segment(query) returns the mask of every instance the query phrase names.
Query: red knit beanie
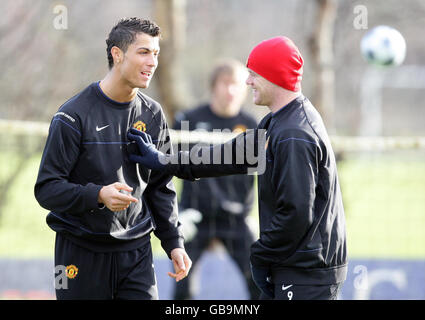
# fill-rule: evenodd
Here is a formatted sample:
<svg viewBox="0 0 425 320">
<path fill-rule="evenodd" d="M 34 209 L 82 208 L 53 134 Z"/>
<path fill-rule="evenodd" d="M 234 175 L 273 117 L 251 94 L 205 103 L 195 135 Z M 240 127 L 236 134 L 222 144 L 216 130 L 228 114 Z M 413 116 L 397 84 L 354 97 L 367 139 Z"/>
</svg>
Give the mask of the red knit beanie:
<svg viewBox="0 0 425 320">
<path fill-rule="evenodd" d="M 247 61 L 247 67 L 271 82 L 290 91 L 299 91 L 303 72 L 303 59 L 298 49 L 293 42 L 293 41 L 288 38 L 283 36 L 279 36 L 260 42 L 251 52 Z"/>
</svg>

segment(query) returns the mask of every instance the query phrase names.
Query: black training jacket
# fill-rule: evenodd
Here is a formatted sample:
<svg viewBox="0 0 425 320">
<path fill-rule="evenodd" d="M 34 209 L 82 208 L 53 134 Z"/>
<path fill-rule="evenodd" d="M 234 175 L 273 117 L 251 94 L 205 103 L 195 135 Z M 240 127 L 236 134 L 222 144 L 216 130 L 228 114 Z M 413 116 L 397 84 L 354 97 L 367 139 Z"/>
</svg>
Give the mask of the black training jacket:
<svg viewBox="0 0 425 320">
<path fill-rule="evenodd" d="M 46 221 L 52 229 L 80 245 L 95 251 L 121 251 L 134 249 L 149 241 L 151 230 L 161 240 L 161 244 L 168 255 L 173 248 L 183 247 L 183 239 L 178 222 L 177 199 L 171 175 L 159 172 L 154 172 L 128 160 L 129 149 L 136 147 L 133 143 L 129 143 L 126 136 L 130 127 L 136 127 L 149 133 L 160 149 L 164 143 L 169 143 L 167 124 L 160 105 L 149 97 L 139 92 L 134 100 L 128 103 L 118 103 L 108 98 L 101 90 L 98 82 L 92 84 L 62 105 L 51 121 L 48 137 L 41 161 L 37 180 L 35 186 L 35 196 L 41 206 L 50 210 Z M 122 182 L 133 188 L 132 195 L 140 201 L 131 204 L 127 210 L 115 212 L 98 205 L 98 194 L 101 188 L 115 182 Z"/>
<path fill-rule="evenodd" d="M 259 171 L 258 182 L 260 237 L 251 247 L 251 263 L 255 266 L 269 269 L 275 283 L 280 282 L 291 284 L 308 285 L 334 284 L 345 280 L 347 271 L 347 259 L 344 211 L 335 158 L 327 132 L 319 114 L 305 96 L 300 96 L 274 114 L 270 113 L 260 122 L 257 130 L 248 131 L 240 136 L 220 146 L 214 146 L 224 153 L 228 148 L 232 153 L 233 163 L 221 165 L 213 164 L 191 164 L 189 154 L 181 152 L 170 158 L 171 164 L 167 166 L 167 171 L 181 178 L 192 180 L 203 177 L 245 173 L 257 165 Z M 247 153 L 251 147 L 257 150 L 259 163 L 252 165 L 252 162 L 236 163 L 237 153 Z M 200 154 L 207 152 L 214 155 L 214 150 L 199 148 L 196 152 Z M 254 147 L 246 141 L 253 137 L 255 143 Z M 263 161 L 265 169 L 258 164 Z M 261 133 L 265 132 L 259 129 L 266 130 L 266 137 Z"/>
</svg>

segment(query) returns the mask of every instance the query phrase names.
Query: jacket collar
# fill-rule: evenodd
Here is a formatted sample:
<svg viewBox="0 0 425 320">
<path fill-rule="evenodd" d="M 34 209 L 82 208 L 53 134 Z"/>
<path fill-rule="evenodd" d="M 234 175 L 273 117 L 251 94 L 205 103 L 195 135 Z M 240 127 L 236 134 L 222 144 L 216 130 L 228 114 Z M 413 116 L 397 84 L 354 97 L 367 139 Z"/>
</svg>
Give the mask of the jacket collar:
<svg viewBox="0 0 425 320">
<path fill-rule="evenodd" d="M 290 102 L 282 107 L 280 109 L 273 113 L 271 113 L 271 116 L 274 118 L 280 115 L 281 114 L 285 113 L 285 110 L 291 109 L 294 105 L 295 106 L 302 104 L 302 103 L 305 98 L 302 93 L 300 95 Z"/>
</svg>

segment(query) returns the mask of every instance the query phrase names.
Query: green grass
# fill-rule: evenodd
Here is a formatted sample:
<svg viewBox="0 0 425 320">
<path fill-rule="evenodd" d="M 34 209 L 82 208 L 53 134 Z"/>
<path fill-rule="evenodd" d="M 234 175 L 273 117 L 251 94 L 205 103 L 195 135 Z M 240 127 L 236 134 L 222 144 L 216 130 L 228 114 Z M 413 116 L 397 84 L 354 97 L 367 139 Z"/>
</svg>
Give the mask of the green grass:
<svg viewBox="0 0 425 320">
<path fill-rule="evenodd" d="M 425 252 L 425 165 L 425 161 L 411 159 L 407 161 L 383 157 L 373 157 L 369 158 L 351 158 L 339 164 L 339 172 L 345 205 L 349 256 L 361 258 L 425 258 Z M 41 208 L 33 197 L 33 189 L 38 170 L 40 155 L 30 159 L 26 166 L 7 189 L 7 201 L 1 209 L 0 226 L 0 257 L 13 257 L 17 258 L 34 257 L 53 257 L 54 239 L 54 232 L 48 228 L 45 222 L 47 211 Z M 16 162 L 16 155 L 3 152 L 0 156 L 0 181 L 4 181 L 10 169 Z M 152 242 L 155 254 L 160 255 L 164 254 L 157 239 L 153 236 Z M 180 189 L 180 181 L 175 179 L 177 189 Z M 257 217 L 256 207 L 252 214 Z"/>
<path fill-rule="evenodd" d="M 386 258 L 425 258 L 425 162 L 421 161 L 387 159 L 386 157 L 374 157 L 367 159 L 360 159 L 345 161 L 339 168 L 345 206 L 349 255 L 353 257 Z"/>
<path fill-rule="evenodd" d="M 22 172 L 17 176 L 7 190 L 7 202 L 1 207 L 0 228 L 0 256 L 15 257 L 40 257 L 53 256 L 54 240 L 54 232 L 49 228 L 45 222 L 45 218 L 48 212 L 39 206 L 33 195 L 33 190 L 37 175 L 40 159 L 40 155 L 28 160 L 27 164 Z M 6 166 L 8 165 L 13 166 L 15 162 L 6 160 L 13 158 L 8 154 L 3 153 L 1 156 L 1 163 Z M 3 170 L 1 178 L 5 178 L 5 173 Z"/>
</svg>

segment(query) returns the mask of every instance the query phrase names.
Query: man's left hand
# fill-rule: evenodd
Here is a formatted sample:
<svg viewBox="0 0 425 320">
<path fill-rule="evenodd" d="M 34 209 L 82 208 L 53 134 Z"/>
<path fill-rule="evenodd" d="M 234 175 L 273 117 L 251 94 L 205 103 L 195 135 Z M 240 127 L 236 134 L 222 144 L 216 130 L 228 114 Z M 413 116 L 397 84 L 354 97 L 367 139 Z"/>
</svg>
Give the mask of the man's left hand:
<svg viewBox="0 0 425 320">
<path fill-rule="evenodd" d="M 270 282 L 269 277 L 270 279 L 270 273 L 268 268 L 266 268 L 256 267 L 251 264 L 250 264 L 253 280 L 257 287 L 266 295 L 270 298 L 274 299 L 274 285 Z"/>
<path fill-rule="evenodd" d="M 171 258 L 172 260 L 175 273 L 169 272 L 168 271 L 168 275 L 176 280 L 176 282 L 180 281 L 181 280 L 187 276 L 192 265 L 192 261 L 191 260 L 184 249 L 180 248 L 176 248 L 171 251 Z"/>
</svg>

